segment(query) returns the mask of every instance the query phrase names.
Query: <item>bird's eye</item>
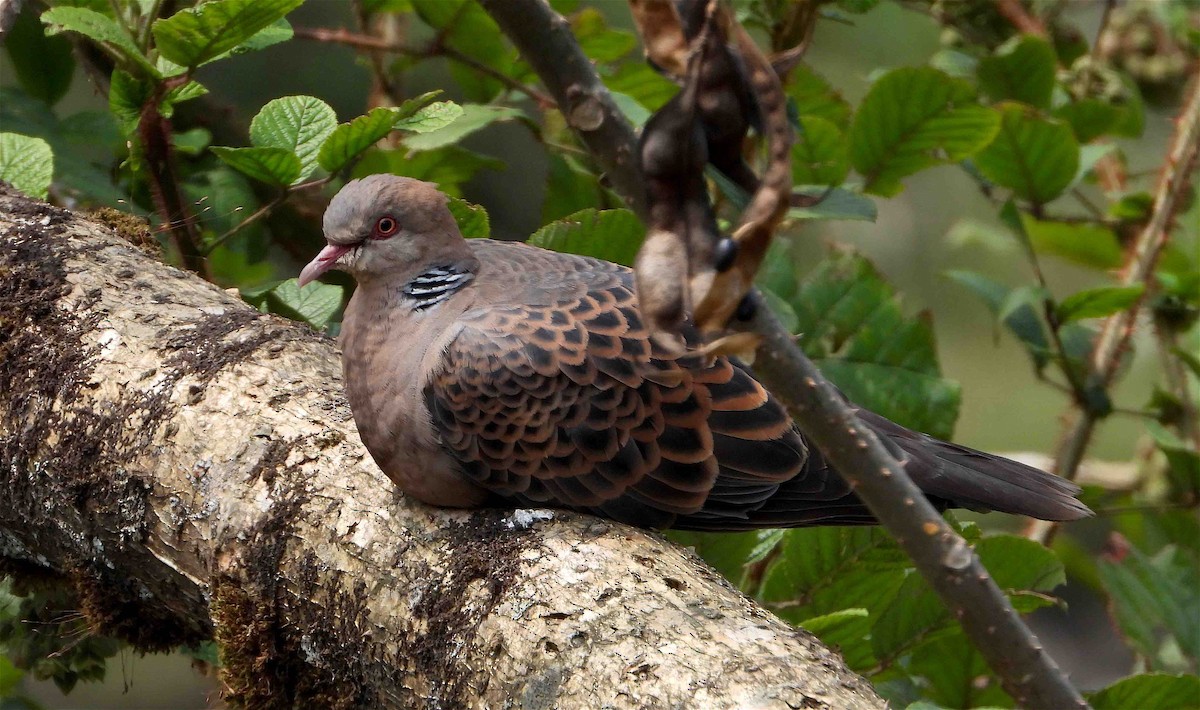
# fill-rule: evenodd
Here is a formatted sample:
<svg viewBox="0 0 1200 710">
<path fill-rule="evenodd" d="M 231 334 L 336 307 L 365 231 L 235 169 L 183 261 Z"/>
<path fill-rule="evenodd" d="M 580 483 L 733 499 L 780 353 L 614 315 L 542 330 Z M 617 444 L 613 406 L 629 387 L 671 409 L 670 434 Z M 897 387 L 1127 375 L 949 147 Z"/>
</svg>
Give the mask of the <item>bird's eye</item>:
<svg viewBox="0 0 1200 710">
<path fill-rule="evenodd" d="M 395 234 L 398 228 L 398 223 L 392 216 L 382 216 L 376 223 L 372 238 L 381 239 L 387 238 Z"/>
</svg>

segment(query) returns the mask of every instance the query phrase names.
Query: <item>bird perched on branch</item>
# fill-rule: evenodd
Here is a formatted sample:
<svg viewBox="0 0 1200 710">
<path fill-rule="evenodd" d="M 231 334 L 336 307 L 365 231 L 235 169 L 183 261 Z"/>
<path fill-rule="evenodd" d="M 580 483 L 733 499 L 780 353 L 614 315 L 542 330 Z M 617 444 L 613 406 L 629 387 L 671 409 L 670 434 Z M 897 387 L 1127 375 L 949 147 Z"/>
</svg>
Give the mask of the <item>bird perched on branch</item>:
<svg viewBox="0 0 1200 710">
<path fill-rule="evenodd" d="M 347 271 L 359 282 L 341 328 L 346 390 L 361 437 L 380 468 L 404 493 L 437 506 L 474 507 L 494 505 L 563 507 L 594 513 L 642 527 L 717 530 L 875 523 L 871 513 L 746 366 L 731 358 L 666 352 L 652 342 L 639 311 L 632 270 L 610 263 L 515 243 L 463 239 L 442 193 L 428 183 L 390 175 L 376 175 L 349 183 L 332 201 L 324 217 L 326 246 L 299 276 L 303 285 L 331 268 Z M 1079 489 L 1071 483 L 1028 466 L 916 433 L 870 412 L 858 410 L 862 422 L 873 429 L 936 506 L 1000 511 L 1054 520 L 1078 519 L 1091 512 L 1075 498 Z"/>
</svg>

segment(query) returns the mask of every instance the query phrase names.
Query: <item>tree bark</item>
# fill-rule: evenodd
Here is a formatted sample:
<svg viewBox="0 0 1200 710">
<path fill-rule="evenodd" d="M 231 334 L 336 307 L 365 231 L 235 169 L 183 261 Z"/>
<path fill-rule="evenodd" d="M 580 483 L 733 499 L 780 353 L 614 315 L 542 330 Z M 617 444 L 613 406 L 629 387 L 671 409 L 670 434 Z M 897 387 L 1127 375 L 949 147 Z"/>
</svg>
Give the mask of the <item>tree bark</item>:
<svg viewBox="0 0 1200 710">
<path fill-rule="evenodd" d="M 50 572 L 70 581 L 94 630 L 124 639 L 142 651 L 160 651 L 214 637 L 220 644 L 228 700 L 251 707 L 606 707 L 869 708 L 883 703 L 833 652 L 756 606 L 691 554 L 650 533 L 563 511 L 443 511 L 403 499 L 374 466 L 353 428 L 333 342 L 297 324 L 252 310 L 234 295 L 157 261 L 114 231 L 0 187 L 0 569 Z"/>
</svg>

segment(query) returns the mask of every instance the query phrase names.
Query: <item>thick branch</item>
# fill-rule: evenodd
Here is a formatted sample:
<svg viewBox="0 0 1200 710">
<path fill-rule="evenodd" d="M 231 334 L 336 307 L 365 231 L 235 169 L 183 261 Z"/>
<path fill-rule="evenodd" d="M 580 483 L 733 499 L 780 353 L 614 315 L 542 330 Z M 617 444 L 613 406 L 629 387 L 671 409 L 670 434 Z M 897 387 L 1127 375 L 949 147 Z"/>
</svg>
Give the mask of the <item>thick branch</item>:
<svg viewBox="0 0 1200 710">
<path fill-rule="evenodd" d="M 650 534 L 585 516 L 537 511 L 442 512 L 401 499 L 370 461 L 353 428 L 332 343 L 297 324 L 261 314 L 200 279 L 160 264 L 103 228 L 0 188 L 0 556 L 46 567 L 72 581 L 93 626 L 145 649 L 164 649 L 216 635 L 232 700 L 249 706 L 358 707 L 879 707 L 883 703 L 832 652 L 755 606 L 688 553 Z"/>
<path fill-rule="evenodd" d="M 912 558 L 916 566 L 962 623 L 964 629 L 1020 706 L 1052 708 L 1085 707 L 1084 701 L 1019 617 L 963 539 L 951 530 L 869 429 L 860 425 L 851 411 L 756 295 L 758 315 L 749 325 L 764 338 L 755 367 L 769 388 L 787 402 L 798 424 L 840 471 L 847 472 L 859 495 Z M 581 130 L 580 134 L 602 164 L 622 164 L 622 157 L 634 154 L 637 139 L 566 28 L 566 21 L 543 0 L 480 0 L 483 5 L 538 73 L 567 113 L 580 96 L 568 94 L 565 87 L 587 87 L 586 99 L 605 114 L 592 122 L 607 129 L 602 139 Z M 644 190 L 639 176 L 626 174 L 612 182 L 645 221 Z"/>
</svg>

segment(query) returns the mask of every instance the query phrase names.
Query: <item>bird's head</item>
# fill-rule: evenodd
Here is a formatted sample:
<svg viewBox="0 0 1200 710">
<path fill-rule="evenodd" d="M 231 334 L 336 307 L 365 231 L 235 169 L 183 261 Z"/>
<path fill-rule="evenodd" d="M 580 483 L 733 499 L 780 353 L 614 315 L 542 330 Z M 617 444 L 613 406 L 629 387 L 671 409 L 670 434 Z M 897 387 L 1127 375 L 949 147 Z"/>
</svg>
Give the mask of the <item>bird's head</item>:
<svg viewBox="0 0 1200 710">
<path fill-rule="evenodd" d="M 349 182 L 333 199 L 324 214 L 323 229 L 327 245 L 301 272 L 298 281 L 302 287 L 330 269 L 339 269 L 349 273 L 361 282 L 385 274 L 403 274 L 465 248 L 461 234 L 447 204 L 449 199 L 432 184 L 415 179 L 387 174 L 377 174 Z"/>
</svg>

